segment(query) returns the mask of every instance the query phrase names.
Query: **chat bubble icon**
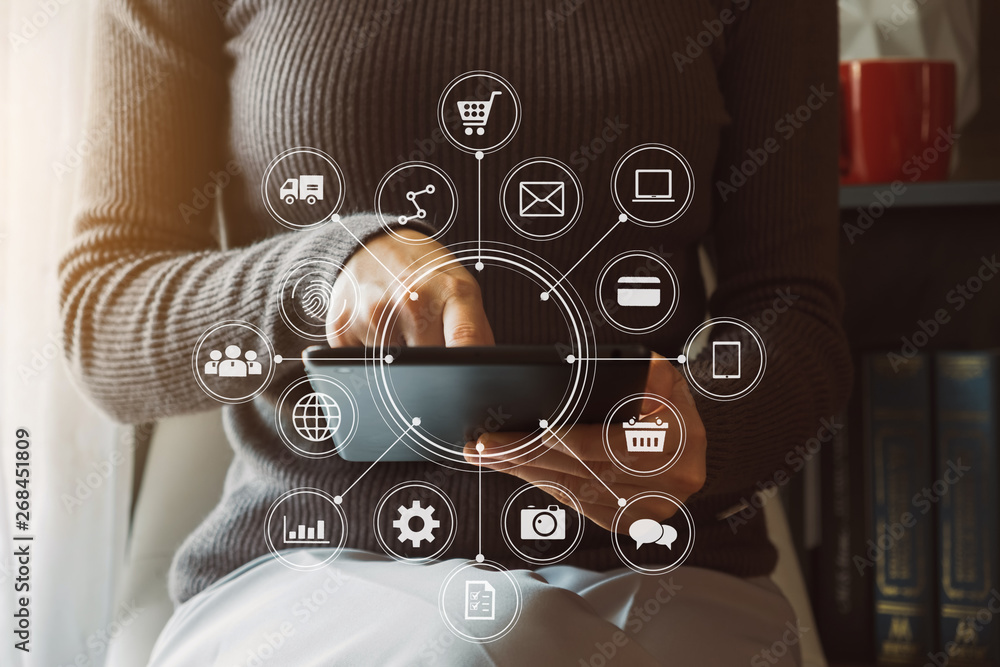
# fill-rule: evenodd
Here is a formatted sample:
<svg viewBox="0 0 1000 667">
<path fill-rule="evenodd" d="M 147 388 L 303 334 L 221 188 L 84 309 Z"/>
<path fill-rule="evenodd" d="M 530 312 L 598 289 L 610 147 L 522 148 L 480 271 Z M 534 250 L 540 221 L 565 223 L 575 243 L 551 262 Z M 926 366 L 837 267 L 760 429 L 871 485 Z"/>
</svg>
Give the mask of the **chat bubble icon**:
<svg viewBox="0 0 1000 667">
<path fill-rule="evenodd" d="M 636 543 L 636 549 L 640 548 L 644 544 L 650 544 L 657 543 L 663 536 L 663 526 L 655 520 L 649 519 L 639 519 L 631 524 L 629 528 L 629 535 Z"/>
<path fill-rule="evenodd" d="M 662 527 L 662 536 L 655 542 L 668 547 L 668 549 L 672 549 L 672 545 L 676 540 L 678 536 L 677 530 L 672 526 L 664 524 Z"/>
<path fill-rule="evenodd" d="M 672 545 L 676 540 L 678 536 L 677 530 L 671 526 L 658 523 L 657 521 L 649 519 L 641 519 L 632 523 L 629 528 L 629 535 L 636 543 L 636 549 L 640 548 L 644 544 L 660 544 L 672 549 Z"/>
</svg>

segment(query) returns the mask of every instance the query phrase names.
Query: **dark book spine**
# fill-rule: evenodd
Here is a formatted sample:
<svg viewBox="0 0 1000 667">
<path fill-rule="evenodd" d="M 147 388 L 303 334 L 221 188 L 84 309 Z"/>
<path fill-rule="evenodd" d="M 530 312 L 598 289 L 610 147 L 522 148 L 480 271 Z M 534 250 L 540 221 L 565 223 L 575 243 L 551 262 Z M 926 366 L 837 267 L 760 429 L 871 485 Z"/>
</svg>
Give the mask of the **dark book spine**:
<svg viewBox="0 0 1000 667">
<path fill-rule="evenodd" d="M 876 656 L 880 664 L 922 665 L 933 648 L 935 631 L 933 602 L 934 552 L 932 539 L 934 526 L 933 504 L 920 502 L 921 494 L 932 485 L 931 412 L 930 364 L 926 357 L 919 355 L 909 360 L 889 359 L 884 355 L 868 355 L 864 363 L 866 444 L 871 458 L 873 531 L 862 564 L 871 567 L 875 585 L 875 636 Z"/>
<path fill-rule="evenodd" d="M 873 606 L 871 580 L 855 567 L 853 556 L 865 553 L 869 536 L 870 498 L 865 471 L 866 465 L 862 431 L 860 388 L 861 376 L 860 372 L 847 414 L 842 419 L 843 426 L 821 451 L 820 511 L 822 532 L 813 604 L 825 652 L 830 661 L 869 663 L 874 660 L 873 633 Z"/>
<path fill-rule="evenodd" d="M 1000 558 L 998 551 L 998 485 L 997 452 L 998 360 L 996 354 L 984 353 L 942 353 L 936 360 L 937 458 L 933 494 L 939 498 L 939 528 L 940 604 L 938 657 L 949 666 L 1000 665 L 1000 594 L 997 589 Z"/>
</svg>

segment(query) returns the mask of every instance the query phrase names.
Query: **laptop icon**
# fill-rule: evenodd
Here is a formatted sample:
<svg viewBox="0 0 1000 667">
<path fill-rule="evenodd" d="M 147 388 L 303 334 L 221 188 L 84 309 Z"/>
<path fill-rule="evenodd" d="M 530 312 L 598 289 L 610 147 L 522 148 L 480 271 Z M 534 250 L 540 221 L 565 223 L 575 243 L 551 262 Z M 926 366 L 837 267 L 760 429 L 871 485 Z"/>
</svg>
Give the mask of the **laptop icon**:
<svg viewBox="0 0 1000 667">
<path fill-rule="evenodd" d="M 635 185 L 633 202 L 674 202 L 672 186 L 672 169 L 635 169 Z"/>
</svg>

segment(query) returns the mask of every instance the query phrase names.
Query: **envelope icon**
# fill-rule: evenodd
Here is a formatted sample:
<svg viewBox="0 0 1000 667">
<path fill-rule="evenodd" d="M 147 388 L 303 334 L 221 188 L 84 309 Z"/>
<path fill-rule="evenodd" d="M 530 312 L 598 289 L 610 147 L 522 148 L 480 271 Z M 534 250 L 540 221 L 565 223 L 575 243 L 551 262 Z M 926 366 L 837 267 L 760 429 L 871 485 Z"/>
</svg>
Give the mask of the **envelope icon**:
<svg viewBox="0 0 1000 667">
<path fill-rule="evenodd" d="M 529 218 L 536 217 L 560 217 L 565 215 L 565 183 L 561 181 L 522 181 L 519 185 L 519 213 L 521 217 Z"/>
</svg>

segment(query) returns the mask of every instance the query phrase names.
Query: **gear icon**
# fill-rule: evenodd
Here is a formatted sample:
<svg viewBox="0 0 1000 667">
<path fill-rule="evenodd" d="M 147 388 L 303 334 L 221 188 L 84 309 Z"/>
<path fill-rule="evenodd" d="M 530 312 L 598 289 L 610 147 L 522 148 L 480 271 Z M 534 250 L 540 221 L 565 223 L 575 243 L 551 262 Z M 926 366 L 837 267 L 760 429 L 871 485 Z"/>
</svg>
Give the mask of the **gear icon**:
<svg viewBox="0 0 1000 667">
<path fill-rule="evenodd" d="M 393 527 L 399 531 L 398 541 L 402 542 L 407 540 L 411 541 L 414 548 L 419 548 L 422 541 L 433 542 L 435 538 L 434 530 L 440 526 L 440 521 L 432 517 L 436 509 L 432 506 L 422 507 L 419 500 L 414 500 L 410 508 L 400 505 L 398 509 L 399 518 L 393 521 Z M 414 530 L 409 526 L 413 518 L 419 518 L 422 522 L 422 529 Z"/>
</svg>

